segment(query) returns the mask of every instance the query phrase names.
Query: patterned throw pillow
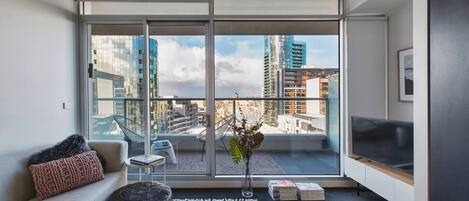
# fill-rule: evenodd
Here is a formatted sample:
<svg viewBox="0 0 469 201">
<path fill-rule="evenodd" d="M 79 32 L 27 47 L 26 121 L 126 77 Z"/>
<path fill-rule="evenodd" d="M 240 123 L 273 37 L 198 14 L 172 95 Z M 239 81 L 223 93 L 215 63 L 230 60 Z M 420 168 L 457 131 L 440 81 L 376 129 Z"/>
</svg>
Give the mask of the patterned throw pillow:
<svg viewBox="0 0 469 201">
<path fill-rule="evenodd" d="M 67 158 L 55 160 L 40 164 L 30 166 L 29 169 L 33 178 L 34 183 L 37 196 L 42 199 L 45 199 L 52 196 L 87 184 L 102 180 L 104 177 L 103 169 L 95 151 L 90 151 Z"/>
<path fill-rule="evenodd" d="M 27 162 L 28 166 L 30 165 L 39 164 L 59 159 L 64 158 L 70 157 L 75 155 L 90 151 L 92 150 L 88 145 L 86 141 L 83 136 L 76 134 L 70 136 L 63 141 L 57 144 L 38 153 L 32 155 Z M 98 153 L 97 154 L 104 169 L 106 163 L 103 157 Z"/>
</svg>

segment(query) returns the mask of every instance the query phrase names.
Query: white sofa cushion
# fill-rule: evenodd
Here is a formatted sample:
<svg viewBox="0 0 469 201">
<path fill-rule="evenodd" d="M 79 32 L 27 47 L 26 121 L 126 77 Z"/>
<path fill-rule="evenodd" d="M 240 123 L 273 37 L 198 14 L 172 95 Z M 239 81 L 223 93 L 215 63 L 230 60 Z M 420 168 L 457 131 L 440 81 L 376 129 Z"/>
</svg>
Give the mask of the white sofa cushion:
<svg viewBox="0 0 469 201">
<path fill-rule="evenodd" d="M 0 178 L 0 200 L 10 200 L 14 201 L 29 200 L 35 196 L 34 186 L 30 172 L 27 165 L 27 161 L 32 154 L 51 146 L 52 145 L 42 145 L 44 146 L 33 147 L 22 150 L 13 150 L 9 152 L 4 152 L 0 153 Z M 105 168 L 105 173 L 116 172 L 119 174 L 123 174 L 122 179 L 124 179 L 122 185 L 126 185 L 126 169 L 124 165 L 124 161 L 127 157 L 128 144 L 124 141 L 89 141 L 90 146 L 97 149 L 94 151 L 102 152 L 105 160 L 111 165 Z M 121 167 L 119 169 L 115 167 Z"/>
<path fill-rule="evenodd" d="M 127 179 L 125 174 L 121 172 L 113 172 L 104 174 L 104 179 L 98 182 L 94 183 L 66 192 L 60 194 L 49 198 L 43 201 L 65 201 L 63 200 L 70 201 L 105 201 L 112 192 L 116 189 L 126 184 Z M 39 198 L 35 198 L 29 201 L 39 201 Z"/>
</svg>

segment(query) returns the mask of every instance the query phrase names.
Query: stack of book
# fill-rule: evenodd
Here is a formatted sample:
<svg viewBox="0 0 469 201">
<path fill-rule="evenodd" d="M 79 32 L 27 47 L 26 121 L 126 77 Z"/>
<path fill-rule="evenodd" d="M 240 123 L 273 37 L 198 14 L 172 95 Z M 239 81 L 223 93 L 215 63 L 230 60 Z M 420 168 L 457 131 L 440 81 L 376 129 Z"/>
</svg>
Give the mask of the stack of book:
<svg viewBox="0 0 469 201">
<path fill-rule="evenodd" d="M 137 156 L 130 158 L 130 163 L 137 165 L 145 166 L 149 166 L 160 161 L 164 160 L 164 158 L 163 156 L 153 155 L 141 155 Z"/>
<path fill-rule="evenodd" d="M 295 183 L 289 180 L 270 180 L 268 184 L 268 189 L 269 193 L 273 200 L 298 200 L 297 193 L 297 189 Z"/>
<path fill-rule="evenodd" d="M 298 191 L 298 197 L 303 201 L 321 201 L 325 200 L 324 189 L 319 186 L 318 184 L 314 183 L 296 183 L 296 184 Z"/>
</svg>

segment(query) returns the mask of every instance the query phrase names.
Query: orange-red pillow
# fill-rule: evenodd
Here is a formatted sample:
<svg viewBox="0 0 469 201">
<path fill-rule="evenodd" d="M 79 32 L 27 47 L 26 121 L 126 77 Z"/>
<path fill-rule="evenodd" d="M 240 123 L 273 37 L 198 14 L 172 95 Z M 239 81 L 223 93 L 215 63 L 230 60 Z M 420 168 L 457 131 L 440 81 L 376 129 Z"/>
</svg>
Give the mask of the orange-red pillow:
<svg viewBox="0 0 469 201">
<path fill-rule="evenodd" d="M 75 188 L 104 179 L 103 168 L 95 151 L 90 151 L 70 157 L 51 161 L 44 163 L 30 166 L 29 169 L 32 175 L 35 186 L 37 197 L 44 199 Z"/>
</svg>

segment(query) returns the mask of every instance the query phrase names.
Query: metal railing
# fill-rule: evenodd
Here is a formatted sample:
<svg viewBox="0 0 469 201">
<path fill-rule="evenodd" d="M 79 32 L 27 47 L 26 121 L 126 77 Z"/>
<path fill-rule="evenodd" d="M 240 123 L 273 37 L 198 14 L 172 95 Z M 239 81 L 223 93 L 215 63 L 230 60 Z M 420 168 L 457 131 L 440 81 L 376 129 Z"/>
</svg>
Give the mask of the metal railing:
<svg viewBox="0 0 469 201">
<path fill-rule="evenodd" d="M 232 119 L 239 119 L 237 116 L 237 107 L 240 101 L 264 101 L 263 104 L 271 103 L 272 109 L 275 109 L 274 115 L 281 115 L 285 114 L 285 110 L 289 110 L 288 114 L 293 116 L 297 118 L 307 118 L 305 110 L 306 110 L 306 101 L 324 101 L 325 106 L 324 110 L 320 105 L 319 109 L 324 115 L 325 120 L 324 131 L 326 134 L 329 127 L 329 119 L 327 118 L 329 111 L 329 97 L 321 97 L 317 98 L 309 97 L 284 97 L 280 98 L 274 97 L 227 97 L 225 98 L 215 98 L 215 102 L 227 101 L 231 101 L 231 115 L 236 118 Z M 122 114 L 125 118 L 129 118 L 129 103 L 134 102 L 143 102 L 143 98 L 95 98 L 94 100 L 96 103 L 100 101 L 105 101 L 122 102 L 123 106 L 123 114 Z M 167 101 L 206 101 L 206 98 L 196 98 L 174 97 L 167 98 L 150 98 L 150 102 Z M 265 113 L 265 108 L 259 108 L 262 113 L 261 117 L 264 117 Z M 198 121 L 203 124 L 202 120 Z M 301 113 L 302 110 L 305 113 Z M 196 116 L 200 116 L 197 113 Z M 215 116 L 218 114 L 214 114 Z"/>
</svg>

